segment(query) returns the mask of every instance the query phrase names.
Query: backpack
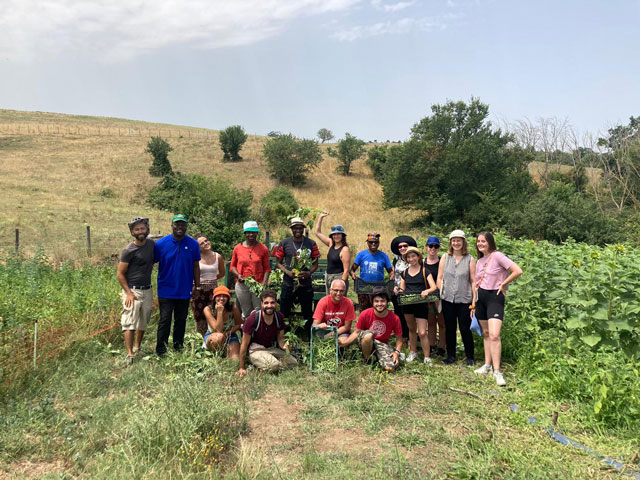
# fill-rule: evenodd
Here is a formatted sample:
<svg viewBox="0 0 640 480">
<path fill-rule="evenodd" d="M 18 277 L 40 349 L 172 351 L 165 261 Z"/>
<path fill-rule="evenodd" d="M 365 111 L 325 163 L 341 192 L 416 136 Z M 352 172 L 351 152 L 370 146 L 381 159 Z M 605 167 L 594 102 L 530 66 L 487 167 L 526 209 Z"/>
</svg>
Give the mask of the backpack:
<svg viewBox="0 0 640 480">
<path fill-rule="evenodd" d="M 260 325 L 260 323 L 262 319 L 262 311 L 260 306 L 253 311 L 258 313 L 256 315 L 257 317 L 253 331 L 251 335 L 252 340 Z M 276 311 L 274 313 L 276 324 L 278 330 L 281 330 L 280 317 L 281 313 Z"/>
</svg>

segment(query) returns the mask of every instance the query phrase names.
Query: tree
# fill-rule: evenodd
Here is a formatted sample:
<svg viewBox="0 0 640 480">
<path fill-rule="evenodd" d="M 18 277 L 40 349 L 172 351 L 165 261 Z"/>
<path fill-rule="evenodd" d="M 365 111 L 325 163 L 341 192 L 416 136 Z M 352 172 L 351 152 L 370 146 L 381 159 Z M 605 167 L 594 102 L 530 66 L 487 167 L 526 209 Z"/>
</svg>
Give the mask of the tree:
<svg viewBox="0 0 640 480">
<path fill-rule="evenodd" d="M 151 137 L 151 139 L 148 143 L 145 151 L 153 156 L 153 162 L 149 170 L 150 175 L 157 177 L 160 177 L 174 173 L 173 172 L 171 165 L 168 159 L 168 155 L 173 149 L 168 142 L 158 136 L 156 137 Z"/>
<path fill-rule="evenodd" d="M 290 190 L 283 186 L 278 186 L 268 191 L 261 200 L 260 205 L 260 221 L 265 227 L 274 228 L 283 225 L 288 226 L 287 219 L 289 215 L 299 209 L 298 203 Z"/>
<path fill-rule="evenodd" d="M 346 175 L 350 175 L 351 163 L 365 154 L 364 141 L 346 132 L 344 139 L 339 140 L 337 151 L 330 148 L 328 150 L 328 154 L 333 157 L 338 159 L 338 163 L 337 172 Z"/>
<path fill-rule="evenodd" d="M 224 130 L 220 132 L 219 139 L 221 148 L 224 153 L 223 160 L 225 162 L 234 162 L 241 161 L 243 157 L 239 156 L 239 152 L 246 141 L 248 137 L 242 126 L 238 125 L 228 127 Z"/>
<path fill-rule="evenodd" d="M 432 106 L 432 115 L 424 118 L 413 127 L 410 140 L 402 144 L 388 147 L 385 151 L 376 151 L 378 165 L 384 165 L 386 171 L 381 180 L 385 206 L 406 207 L 422 211 L 427 219 L 443 225 L 464 223 L 474 227 L 494 227 L 505 220 L 506 213 L 522 204 L 536 189 L 527 170 L 528 163 L 532 158 L 531 154 L 513 145 L 511 136 L 502 133 L 501 129 L 493 130 L 488 119 L 488 106 L 473 98 L 468 104 L 462 101 Z M 378 157 L 386 153 L 384 161 Z"/>
<path fill-rule="evenodd" d="M 267 169 L 272 177 L 280 182 L 294 186 L 299 186 L 306 183 L 306 174 L 320 163 L 322 159 L 321 153 L 317 142 L 310 139 L 298 139 L 291 134 L 287 134 L 270 139 L 266 142 L 263 148 L 263 154 L 266 160 L 267 165 Z"/>
<path fill-rule="evenodd" d="M 334 138 L 334 136 L 330 129 L 325 128 L 321 128 L 317 133 L 317 135 L 323 143 L 330 140 Z"/>
</svg>

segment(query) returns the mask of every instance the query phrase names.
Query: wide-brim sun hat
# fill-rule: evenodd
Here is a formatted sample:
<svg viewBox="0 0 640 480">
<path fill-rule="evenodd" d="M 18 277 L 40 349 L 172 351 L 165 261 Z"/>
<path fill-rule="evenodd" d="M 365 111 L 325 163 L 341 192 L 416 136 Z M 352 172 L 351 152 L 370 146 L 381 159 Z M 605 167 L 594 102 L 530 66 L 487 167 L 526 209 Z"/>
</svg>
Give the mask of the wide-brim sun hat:
<svg viewBox="0 0 640 480">
<path fill-rule="evenodd" d="M 254 221 L 245 221 L 243 225 L 243 232 L 259 232 L 258 222 Z"/>
<path fill-rule="evenodd" d="M 418 248 L 413 246 L 409 246 L 406 250 L 404 254 L 402 256 L 403 260 L 407 261 L 406 260 L 407 256 L 410 252 L 416 253 L 420 258 L 423 258 L 423 256 L 419 249 Z"/>
<path fill-rule="evenodd" d="M 453 230 L 449 235 L 449 240 L 453 239 L 454 238 L 461 238 L 466 240 L 466 236 L 463 230 L 457 229 L 455 230 Z"/>
<path fill-rule="evenodd" d="M 338 233 L 344 235 L 342 236 L 346 236 L 346 234 L 342 225 L 335 225 L 331 227 L 331 231 L 329 234 L 329 236 L 331 236 Z"/>
<path fill-rule="evenodd" d="M 213 294 L 213 298 L 214 298 L 218 295 L 225 295 L 231 298 L 230 290 L 225 286 L 219 286 L 214 289 Z"/>
<path fill-rule="evenodd" d="M 306 226 L 304 221 L 301 217 L 295 216 L 297 217 L 293 217 L 290 221 L 290 228 L 291 228 L 297 225 L 300 225 L 304 227 Z"/>
<path fill-rule="evenodd" d="M 417 242 L 413 237 L 406 235 L 400 235 L 392 240 L 390 248 L 392 252 L 396 255 L 401 255 L 397 246 L 401 243 L 406 243 L 410 246 L 417 247 Z"/>
</svg>

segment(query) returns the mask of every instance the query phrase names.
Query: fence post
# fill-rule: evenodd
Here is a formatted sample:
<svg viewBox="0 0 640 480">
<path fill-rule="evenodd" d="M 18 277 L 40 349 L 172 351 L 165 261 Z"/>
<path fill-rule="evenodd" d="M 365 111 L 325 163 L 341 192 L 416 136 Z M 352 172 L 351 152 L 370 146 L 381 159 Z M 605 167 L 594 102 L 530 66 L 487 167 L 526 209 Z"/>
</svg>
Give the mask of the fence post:
<svg viewBox="0 0 640 480">
<path fill-rule="evenodd" d="M 15 252 L 18 253 L 19 249 L 19 230 L 17 227 L 15 230 Z"/>
<path fill-rule="evenodd" d="M 266 229 L 265 234 L 265 243 L 267 247 L 269 250 L 270 252 L 270 230 L 268 229 Z"/>
<path fill-rule="evenodd" d="M 91 257 L 91 238 L 90 227 L 88 224 L 86 228 L 87 244 L 87 248 L 88 256 Z"/>
</svg>

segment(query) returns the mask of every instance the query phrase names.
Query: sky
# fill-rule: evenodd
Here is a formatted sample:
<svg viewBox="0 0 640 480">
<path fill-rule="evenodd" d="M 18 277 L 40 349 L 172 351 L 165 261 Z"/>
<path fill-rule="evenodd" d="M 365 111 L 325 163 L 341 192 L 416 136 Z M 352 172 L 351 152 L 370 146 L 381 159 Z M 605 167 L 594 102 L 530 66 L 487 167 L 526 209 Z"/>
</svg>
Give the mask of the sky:
<svg viewBox="0 0 640 480">
<path fill-rule="evenodd" d="M 431 105 L 476 98 L 488 104 L 493 124 L 553 117 L 567 121 L 579 131 L 601 132 L 640 114 L 640 0 L 432 0 L 0 0 L 0 108 L 115 117 L 217 129 L 240 123 L 248 133 L 264 134 L 274 130 L 312 139 L 320 128 L 329 128 L 338 139 L 348 132 L 365 140 L 405 140 L 414 124 L 431 113 Z"/>
</svg>

